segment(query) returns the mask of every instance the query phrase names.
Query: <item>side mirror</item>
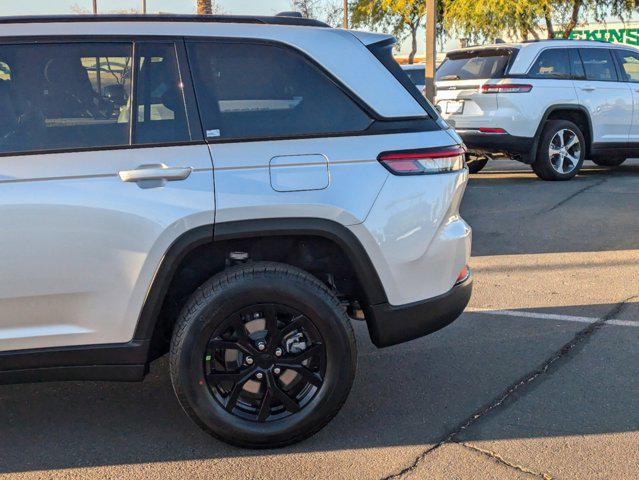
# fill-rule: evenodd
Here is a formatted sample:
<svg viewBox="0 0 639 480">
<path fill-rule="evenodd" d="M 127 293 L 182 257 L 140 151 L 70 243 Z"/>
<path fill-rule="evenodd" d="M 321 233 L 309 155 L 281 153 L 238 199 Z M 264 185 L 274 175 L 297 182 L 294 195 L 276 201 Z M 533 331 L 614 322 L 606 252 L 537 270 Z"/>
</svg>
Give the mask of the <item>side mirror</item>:
<svg viewBox="0 0 639 480">
<path fill-rule="evenodd" d="M 441 113 L 442 115 L 442 109 L 440 105 L 439 104 L 435 104 L 434 107 L 440 115 Z"/>
</svg>

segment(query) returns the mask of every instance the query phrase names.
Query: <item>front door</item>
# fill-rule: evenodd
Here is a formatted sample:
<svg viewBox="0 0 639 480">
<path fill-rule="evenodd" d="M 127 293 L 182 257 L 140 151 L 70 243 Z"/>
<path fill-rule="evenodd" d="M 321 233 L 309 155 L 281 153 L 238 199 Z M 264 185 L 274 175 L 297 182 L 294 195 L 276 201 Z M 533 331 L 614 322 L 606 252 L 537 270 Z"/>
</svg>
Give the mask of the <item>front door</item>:
<svg viewBox="0 0 639 480">
<path fill-rule="evenodd" d="M 639 148 L 639 52 L 625 49 L 614 49 L 615 53 L 621 69 L 622 80 L 626 82 L 632 93 L 634 103 L 633 116 L 629 137 L 629 147 Z"/>
<path fill-rule="evenodd" d="M 592 121 L 593 141 L 596 146 L 613 147 L 625 147 L 628 141 L 633 114 L 633 95 L 627 83 L 621 81 L 618 77 L 611 50 L 605 47 L 593 48 L 580 48 L 579 50 L 586 78 L 575 80 L 575 86 L 580 103 L 588 109 Z"/>
</svg>

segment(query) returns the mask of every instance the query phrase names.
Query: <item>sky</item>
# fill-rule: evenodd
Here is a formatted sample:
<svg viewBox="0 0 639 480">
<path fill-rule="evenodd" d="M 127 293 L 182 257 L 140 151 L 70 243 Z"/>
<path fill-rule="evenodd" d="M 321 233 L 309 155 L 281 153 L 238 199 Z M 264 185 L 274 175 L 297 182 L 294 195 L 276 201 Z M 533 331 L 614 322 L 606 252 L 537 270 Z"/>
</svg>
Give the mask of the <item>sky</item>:
<svg viewBox="0 0 639 480">
<path fill-rule="evenodd" d="M 72 9 L 76 6 L 88 11 L 92 11 L 92 0 L 0 0 L 0 16 L 21 15 L 72 14 Z M 291 10 L 291 0 L 217 0 L 217 4 L 228 14 L 265 15 L 272 15 L 282 11 Z M 187 14 L 196 12 L 196 0 L 147 0 L 147 12 L 152 13 L 162 12 Z M 107 12 L 113 10 L 140 8 L 142 0 L 97 0 L 99 12 Z M 402 53 L 407 53 L 411 49 L 405 42 L 402 46 Z M 420 38 L 418 55 L 424 50 L 421 46 L 423 42 Z"/>
<path fill-rule="evenodd" d="M 74 6 L 85 10 L 92 11 L 92 0 L 0 0 L 0 16 L 11 15 L 65 14 L 72 13 Z M 291 0 L 217 0 L 218 5 L 228 14 L 263 15 L 272 15 L 282 11 L 291 10 Z M 162 12 L 171 13 L 195 13 L 196 0 L 147 0 L 147 12 L 152 13 Z M 107 12 L 113 10 L 140 8 L 142 0 L 97 0 L 99 12 Z M 422 28 L 418 40 L 418 55 L 423 55 L 425 42 Z M 455 48 L 457 42 L 451 39 L 447 41 L 444 50 Z M 401 53 L 407 54 L 411 48 L 405 40 L 401 46 Z M 633 21 L 638 16 L 633 15 Z"/>
</svg>

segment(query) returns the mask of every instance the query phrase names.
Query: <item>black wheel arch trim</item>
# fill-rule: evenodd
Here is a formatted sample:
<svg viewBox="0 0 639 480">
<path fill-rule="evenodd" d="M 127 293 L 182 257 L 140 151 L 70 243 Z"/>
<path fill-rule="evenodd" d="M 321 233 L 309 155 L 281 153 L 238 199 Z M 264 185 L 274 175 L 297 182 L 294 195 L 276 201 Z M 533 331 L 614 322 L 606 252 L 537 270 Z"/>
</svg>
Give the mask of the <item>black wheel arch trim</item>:
<svg viewBox="0 0 639 480">
<path fill-rule="evenodd" d="M 129 343 L 116 344 L 71 346 L 0 352 L 0 384 L 47 381 L 82 380 L 138 381 L 143 379 L 148 370 L 151 341 L 162 305 L 172 279 L 182 260 L 198 246 L 217 241 L 264 236 L 296 235 L 319 236 L 333 241 L 345 252 L 352 264 L 362 288 L 367 307 L 387 303 L 387 298 L 379 277 L 361 243 L 347 227 L 334 221 L 314 218 L 279 218 L 273 219 L 238 221 L 204 225 L 185 232 L 174 241 L 165 253 L 153 279 L 140 314 L 134 337 Z"/>
<path fill-rule="evenodd" d="M 345 252 L 352 265 L 361 287 L 365 303 L 371 305 L 386 302 L 387 297 L 381 281 L 364 247 L 354 234 L 345 226 L 335 221 L 325 219 L 300 217 L 298 218 L 280 218 L 224 222 L 215 224 L 214 241 L 219 241 L 254 237 L 259 236 L 284 236 L 288 235 L 303 236 L 316 236 L 325 238 L 332 241 Z"/>
<path fill-rule="evenodd" d="M 586 155 L 590 155 L 591 146 L 593 142 L 593 128 L 590 113 L 585 106 L 576 104 L 556 104 L 546 109 L 546 110 L 539 124 L 535 133 L 533 147 L 531 153 L 531 158 L 534 158 L 538 149 L 541 135 L 543 129 L 551 114 L 556 111 L 561 110 L 570 110 L 577 111 L 585 115 L 588 126 L 588 132 L 581 132 L 584 133 L 588 133 L 589 137 L 588 136 L 589 141 L 586 146 Z"/>
</svg>

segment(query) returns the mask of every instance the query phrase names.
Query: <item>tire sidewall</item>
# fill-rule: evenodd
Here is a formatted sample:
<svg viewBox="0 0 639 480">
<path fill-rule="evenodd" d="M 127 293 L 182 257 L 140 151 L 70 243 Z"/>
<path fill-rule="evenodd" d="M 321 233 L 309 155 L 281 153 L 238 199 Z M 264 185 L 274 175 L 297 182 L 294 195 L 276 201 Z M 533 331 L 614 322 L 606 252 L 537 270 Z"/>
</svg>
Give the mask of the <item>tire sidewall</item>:
<svg viewBox="0 0 639 480">
<path fill-rule="evenodd" d="M 328 294 L 294 279 L 266 273 L 261 275 L 247 276 L 230 282 L 211 295 L 194 314 L 184 333 L 178 352 L 177 382 L 180 390 L 196 416 L 195 420 L 205 429 L 227 441 L 258 446 L 273 446 L 300 437 L 304 437 L 318 425 L 322 426 L 336 413 L 348 394 L 353 380 L 356 360 L 352 343 L 340 317 L 341 313 Z M 203 360 L 208 340 L 218 326 L 227 318 L 243 308 L 261 303 L 280 303 L 296 310 L 310 318 L 322 336 L 326 350 L 326 371 L 323 385 L 313 398 L 301 411 L 282 419 L 270 422 L 259 423 L 239 418 L 226 411 L 213 396 L 207 384 L 200 385 L 204 373 Z"/>
<path fill-rule="evenodd" d="M 565 120 L 553 120 L 548 122 L 543 130 L 539 145 L 538 154 L 534 166 L 535 172 L 542 178 L 548 180 L 568 180 L 574 177 L 580 170 L 584 161 L 587 147 L 584 135 L 580 128 L 572 122 Z M 572 131 L 577 135 L 582 146 L 579 160 L 575 168 L 571 172 L 563 174 L 556 171 L 552 165 L 549 153 L 550 144 L 556 133 L 564 129 L 568 129 Z"/>
</svg>

